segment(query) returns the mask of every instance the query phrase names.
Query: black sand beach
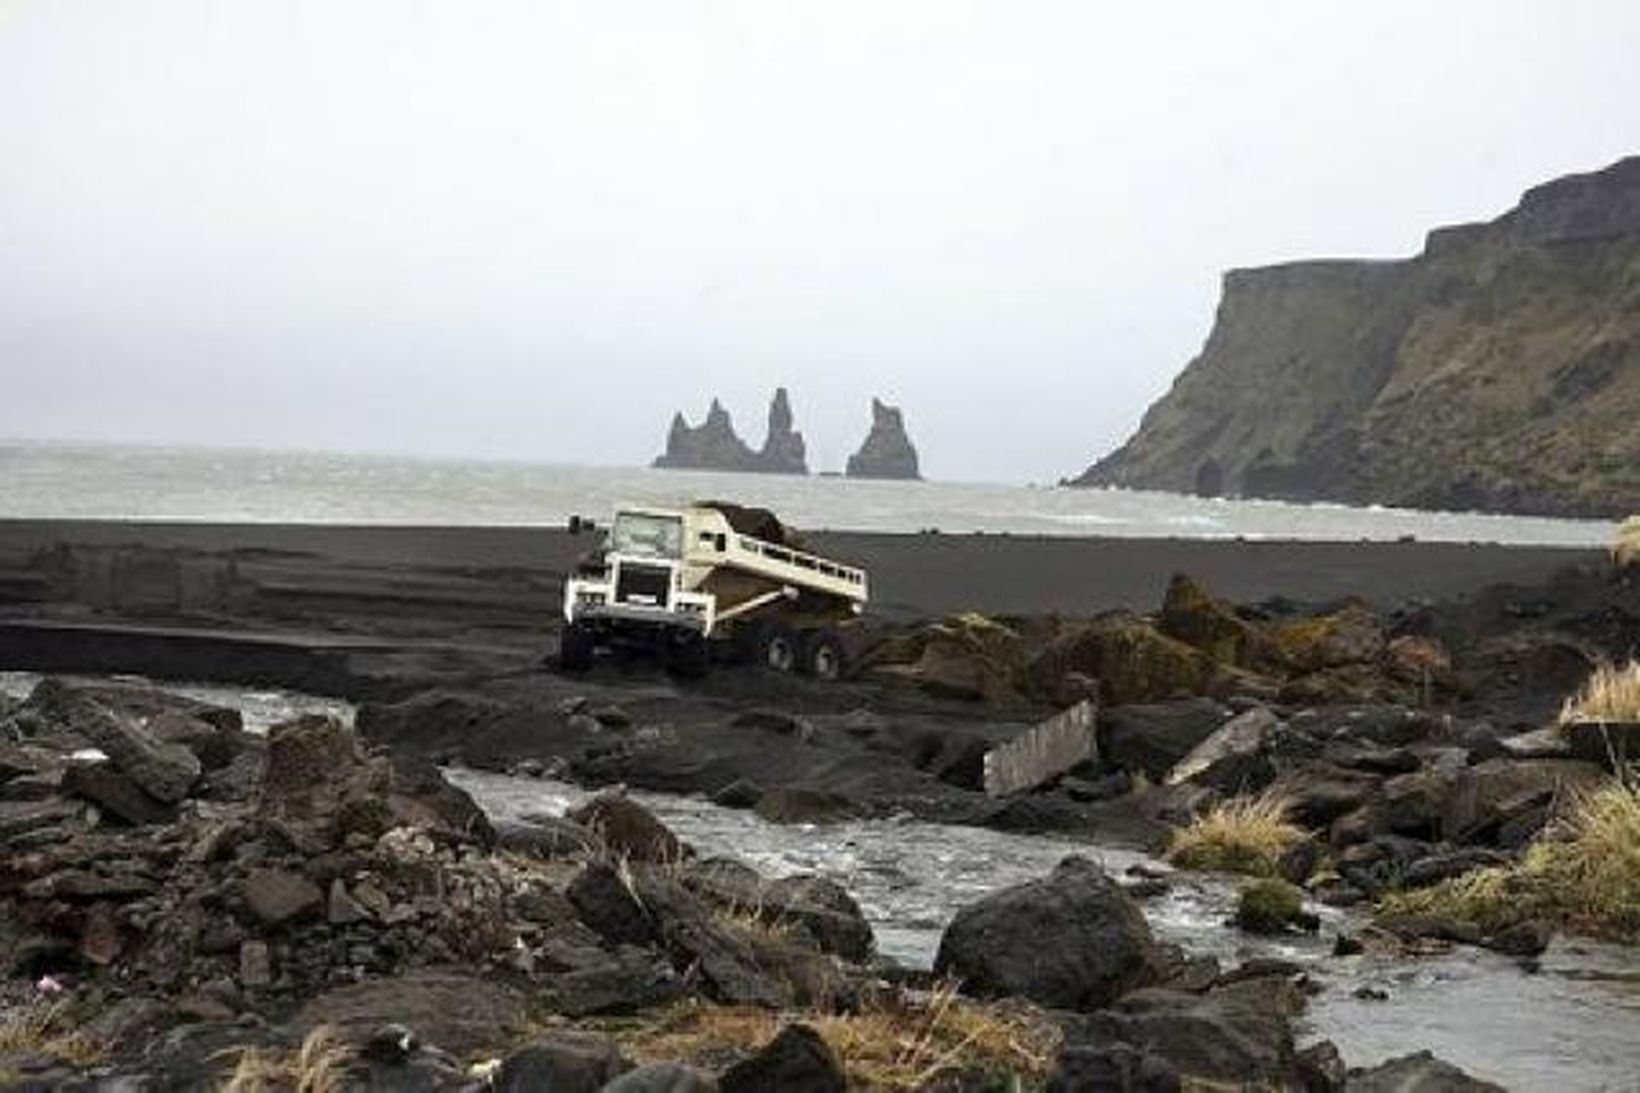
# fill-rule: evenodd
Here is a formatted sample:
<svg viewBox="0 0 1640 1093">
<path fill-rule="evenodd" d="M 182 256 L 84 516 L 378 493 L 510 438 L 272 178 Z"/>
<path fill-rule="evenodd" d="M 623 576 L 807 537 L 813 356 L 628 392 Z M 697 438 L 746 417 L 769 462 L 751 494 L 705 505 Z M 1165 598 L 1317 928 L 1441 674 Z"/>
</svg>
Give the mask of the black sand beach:
<svg viewBox="0 0 1640 1093">
<path fill-rule="evenodd" d="M 1387 608 L 1412 598 L 1447 598 L 1497 583 L 1538 583 L 1566 565 L 1600 560 L 1598 550 L 1413 542 L 1329 542 L 1035 537 L 984 535 L 903 535 L 825 532 L 804 537 L 814 551 L 865 566 L 872 576 L 873 614 L 892 622 L 969 610 L 1008 615 L 1085 615 L 1120 607 L 1147 609 L 1156 604 L 1173 572 L 1190 573 L 1233 601 L 1252 602 L 1276 596 L 1316 603 L 1355 595 Z M 161 556 L 175 557 L 185 570 L 213 558 L 233 561 L 247 576 L 262 573 L 287 597 L 384 600 L 396 592 L 412 612 L 416 594 L 438 588 L 451 611 L 465 595 L 479 603 L 499 592 L 520 612 L 554 612 L 563 572 L 593 541 L 556 528 L 210 524 L 0 520 L 0 587 L 19 589 L 47 568 L 43 554 L 106 556 L 120 548 L 134 548 L 149 564 L 127 565 L 114 582 L 165 581 Z M 109 588 L 82 590 L 82 598 L 116 594 Z"/>
</svg>

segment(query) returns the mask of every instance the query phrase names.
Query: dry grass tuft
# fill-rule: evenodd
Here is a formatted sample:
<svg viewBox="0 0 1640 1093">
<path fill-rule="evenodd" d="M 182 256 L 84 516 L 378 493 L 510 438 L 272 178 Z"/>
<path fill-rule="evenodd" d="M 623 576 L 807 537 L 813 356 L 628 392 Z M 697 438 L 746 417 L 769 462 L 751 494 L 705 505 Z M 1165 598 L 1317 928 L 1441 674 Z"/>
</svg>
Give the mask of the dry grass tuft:
<svg viewBox="0 0 1640 1093">
<path fill-rule="evenodd" d="M 1621 524 L 1610 550 L 1611 557 L 1614 568 L 1621 573 L 1640 566 L 1640 515 L 1630 517 Z"/>
<path fill-rule="evenodd" d="M 221 1087 L 221 1093 L 343 1093 L 352 1086 L 351 1071 L 357 1057 L 353 1049 L 332 1027 L 321 1025 L 312 1030 L 294 1052 L 279 1053 L 257 1048 L 237 1049 L 234 1069 Z"/>
<path fill-rule="evenodd" d="M 1538 839 L 1516 865 L 1479 870 L 1428 889 L 1395 894 L 1384 902 L 1384 911 L 1447 916 L 1469 921 L 1490 932 L 1532 919 L 1547 919 L 1579 933 L 1633 940 L 1640 939 L 1640 787 L 1613 782 L 1581 798 L 1565 821 Z"/>
<path fill-rule="evenodd" d="M 809 1023 L 836 1053 L 849 1077 L 849 1088 L 892 1092 L 916 1090 L 946 1068 L 971 1068 L 997 1076 L 1000 1082 L 1016 1076 L 1028 1083 L 1042 1081 L 1049 1073 L 1059 1050 L 1061 1034 L 1057 1026 L 1036 1010 L 1003 1004 L 984 1005 L 959 997 L 954 984 L 944 984 L 928 995 L 879 1001 L 854 1014 L 777 1014 L 766 1010 L 683 1003 L 636 1025 L 613 1030 L 625 1049 L 639 1061 L 682 1061 L 708 1069 L 719 1069 L 763 1047 L 789 1020 Z"/>
<path fill-rule="evenodd" d="M 67 1012 L 65 1002 L 17 1007 L 0 1015 L 0 1055 L 38 1055 L 51 1056 L 76 1066 L 85 1067 L 101 1062 L 106 1056 L 106 1046 L 79 1031 L 77 1022 Z"/>
<path fill-rule="evenodd" d="M 750 941 L 771 944 L 791 944 L 799 938 L 796 924 L 780 912 L 771 910 L 761 903 L 736 903 L 716 909 L 715 918 L 732 932 Z"/>
<path fill-rule="evenodd" d="M 1184 868 L 1240 873 L 1258 876 L 1273 876 L 1283 854 L 1306 838 L 1305 831 L 1289 819 L 1290 803 L 1277 794 L 1264 793 L 1255 796 L 1234 798 L 1219 804 L 1174 833 L 1168 856 L 1171 861 Z"/>
<path fill-rule="evenodd" d="M 1603 665 L 1597 667 L 1581 689 L 1564 704 L 1560 717 L 1560 724 L 1599 722 L 1610 723 L 1640 721 L 1640 660 L 1633 660 L 1625 666 Z"/>
</svg>

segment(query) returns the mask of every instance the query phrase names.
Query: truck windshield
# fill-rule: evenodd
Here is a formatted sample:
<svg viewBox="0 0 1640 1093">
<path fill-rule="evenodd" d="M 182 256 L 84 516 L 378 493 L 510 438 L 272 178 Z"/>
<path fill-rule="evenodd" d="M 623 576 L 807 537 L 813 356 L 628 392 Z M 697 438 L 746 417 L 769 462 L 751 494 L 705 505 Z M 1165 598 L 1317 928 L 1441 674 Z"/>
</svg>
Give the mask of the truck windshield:
<svg viewBox="0 0 1640 1093">
<path fill-rule="evenodd" d="M 682 520 L 678 517 L 659 516 L 634 513 L 619 513 L 616 518 L 611 533 L 610 546 L 611 552 L 632 556 L 673 559 L 680 558 L 682 553 Z"/>
</svg>

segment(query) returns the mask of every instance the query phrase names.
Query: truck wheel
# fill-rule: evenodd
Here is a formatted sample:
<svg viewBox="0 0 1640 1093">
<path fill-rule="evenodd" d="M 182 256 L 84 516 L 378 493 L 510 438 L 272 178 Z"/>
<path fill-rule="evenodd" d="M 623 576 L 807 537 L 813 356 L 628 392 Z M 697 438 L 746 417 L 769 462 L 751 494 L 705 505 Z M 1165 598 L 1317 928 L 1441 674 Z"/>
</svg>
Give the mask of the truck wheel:
<svg viewBox="0 0 1640 1093">
<path fill-rule="evenodd" d="M 700 679 L 708 673 L 710 666 L 710 648 L 705 638 L 698 635 L 691 635 L 680 640 L 668 650 L 667 661 L 667 671 L 680 679 Z"/>
<path fill-rule="evenodd" d="M 755 663 L 762 668 L 781 673 L 792 673 L 799 663 L 799 647 L 795 632 L 785 624 L 771 621 L 761 625 L 756 632 L 755 651 Z"/>
<path fill-rule="evenodd" d="M 830 629 L 820 629 L 809 632 L 805 637 L 802 654 L 802 665 L 804 672 L 818 679 L 832 681 L 841 678 L 846 667 L 846 652 L 840 636 Z"/>
<path fill-rule="evenodd" d="M 591 667 L 594 655 L 596 642 L 593 634 L 587 627 L 574 623 L 566 625 L 561 635 L 558 659 L 559 666 L 562 671 L 575 673 L 584 672 Z"/>
</svg>

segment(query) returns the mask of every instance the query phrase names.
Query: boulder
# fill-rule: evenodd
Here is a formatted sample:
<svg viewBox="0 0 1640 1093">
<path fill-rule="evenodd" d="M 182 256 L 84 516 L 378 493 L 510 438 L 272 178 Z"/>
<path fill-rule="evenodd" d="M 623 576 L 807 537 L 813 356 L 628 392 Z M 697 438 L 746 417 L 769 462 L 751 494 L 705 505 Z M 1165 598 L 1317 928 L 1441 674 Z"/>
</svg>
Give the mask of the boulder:
<svg viewBox="0 0 1640 1093">
<path fill-rule="evenodd" d="M 1291 1019 L 1303 1005 L 1302 995 L 1282 976 L 1264 976 L 1241 981 L 1200 994 L 1155 988 L 1135 991 L 1110 1010 L 1072 1018 L 1066 1022 L 1066 1046 L 1098 1046 L 1121 1043 L 1163 1060 L 1192 1087 L 1292 1089 L 1296 1083 L 1296 1064 Z"/>
<path fill-rule="evenodd" d="M 1438 718 L 1426 712 L 1394 704 L 1377 703 L 1337 706 L 1299 711 L 1288 720 L 1293 729 L 1320 740 L 1340 739 L 1386 747 L 1401 747 L 1424 741 L 1441 733 L 1444 727 Z"/>
<path fill-rule="evenodd" d="M 492 1081 L 492 1088 L 499 1093 L 597 1093 L 630 1067 L 614 1044 L 604 1036 L 567 1030 L 557 1030 L 507 1054 Z"/>
<path fill-rule="evenodd" d="M 1108 707 L 1207 692 L 1222 670 L 1209 654 L 1159 631 L 1151 622 L 1128 612 L 1113 612 L 1050 642 L 1028 665 L 1024 675 L 1037 695 L 1052 696 L 1062 693 L 1062 681 L 1072 673 L 1098 681 L 1100 701 Z"/>
<path fill-rule="evenodd" d="M 675 1063 L 658 1063 L 644 1066 L 628 1072 L 604 1087 L 601 1093 L 717 1093 L 719 1085 L 707 1075 L 691 1067 Z"/>
<path fill-rule="evenodd" d="M 247 909 L 263 925 L 276 926 L 307 916 L 316 911 L 324 904 L 325 897 L 319 888 L 300 874 L 283 870 L 257 869 L 248 874 L 242 886 L 242 895 Z"/>
<path fill-rule="evenodd" d="M 1289 765 L 1273 784 L 1272 791 L 1288 802 L 1290 813 L 1295 821 L 1308 828 L 1324 827 L 1341 817 L 1360 809 L 1377 791 L 1382 782 L 1380 777 L 1339 767 L 1320 761 L 1307 761 Z"/>
<path fill-rule="evenodd" d="M 966 613 L 946 618 L 885 640 L 867 653 L 863 666 L 876 673 L 915 684 L 933 695 L 968 700 L 997 700 L 1013 694 L 1024 646 L 1022 637 L 1009 626 L 979 613 Z"/>
<path fill-rule="evenodd" d="M 1438 815 L 1441 834 L 1455 842 L 1491 842 L 1511 822 L 1536 809 L 1540 823 L 1550 805 L 1568 803 L 1579 793 L 1596 788 L 1606 777 L 1598 764 L 1570 759 L 1544 759 L 1522 760 L 1492 759 L 1454 772 L 1449 790 L 1440 798 Z"/>
<path fill-rule="evenodd" d="M 137 723 L 70 685 L 48 679 L 37 686 L 28 703 L 53 731 L 101 751 L 112 765 L 159 802 L 174 803 L 183 799 L 198 781 L 203 769 L 197 757 L 184 746 L 158 740 Z"/>
<path fill-rule="evenodd" d="M 549 976 L 535 1000 L 547 1010 L 573 1018 L 597 1015 L 623 1015 L 658 1008 L 676 1001 L 686 993 L 685 983 L 670 964 L 650 950 L 629 946 L 618 946 L 612 953 L 603 949 L 590 949 L 575 954 L 573 965 L 563 971 Z M 561 946 L 553 949 L 563 956 Z"/>
<path fill-rule="evenodd" d="M 1350 1093 L 1504 1093 L 1503 1086 L 1472 1077 L 1460 1069 L 1435 1057 L 1426 1050 L 1393 1059 L 1371 1068 L 1355 1068 L 1348 1071 L 1346 1086 Z"/>
<path fill-rule="evenodd" d="M 1238 616 L 1230 604 L 1214 596 L 1193 578 L 1183 574 L 1175 574 L 1170 580 L 1158 619 L 1158 628 L 1164 634 L 1200 650 L 1221 663 L 1247 666 L 1268 658 L 1267 641 L 1255 627 Z"/>
<path fill-rule="evenodd" d="M 1195 746 L 1165 777 L 1168 785 L 1192 781 L 1234 795 L 1253 792 L 1263 788 L 1275 777 L 1275 769 L 1268 754 L 1273 736 L 1280 723 L 1276 715 L 1265 707 L 1257 706 L 1232 718 Z"/>
<path fill-rule="evenodd" d="M 716 858 L 693 864 L 682 878 L 687 886 L 721 906 L 744 913 L 754 913 L 760 920 L 802 930 L 821 951 L 833 953 L 854 963 L 865 963 L 874 951 L 873 933 L 858 904 L 839 884 L 816 875 L 795 875 L 768 881 L 748 867 L 729 859 Z"/>
<path fill-rule="evenodd" d="M 314 853 L 331 847 L 352 832 L 374 838 L 395 827 L 413 827 L 455 842 L 492 846 L 495 834 L 485 814 L 466 792 L 451 785 L 431 762 L 415 758 L 393 759 L 367 754 L 356 732 L 334 716 L 315 713 L 290 720 L 269 729 L 265 761 L 256 805 L 257 815 L 301 851 Z"/>
<path fill-rule="evenodd" d="M 566 894 L 582 922 L 601 937 L 613 944 L 647 945 L 656 938 L 656 926 L 646 907 L 640 902 L 632 888 L 610 865 L 600 862 L 591 862 L 569 884 Z"/>
<path fill-rule="evenodd" d="M 335 988 L 306 1001 L 290 1024 L 299 1037 L 321 1024 L 335 1027 L 351 1042 L 362 1043 L 385 1024 L 394 1023 L 415 1030 L 417 1037 L 462 1057 L 512 1039 L 529 1027 L 529 1008 L 519 991 L 490 974 L 466 974 L 448 971 L 410 971 L 390 978 L 372 979 Z"/>
<path fill-rule="evenodd" d="M 933 970 L 960 978 L 966 991 L 977 996 L 1022 996 L 1045 1006 L 1084 1011 L 1107 1005 L 1126 992 L 1156 980 L 1161 959 L 1145 919 L 1133 899 L 1095 863 L 1075 856 L 1063 860 L 1047 878 L 1004 889 L 960 910 L 942 936 Z"/>
<path fill-rule="evenodd" d="M 1622 771 L 1635 762 L 1640 762 L 1640 720 L 1620 722 L 1597 722 L 1575 721 L 1562 726 L 1561 730 L 1570 754 L 1578 759 L 1599 764 L 1609 771 Z"/>
<path fill-rule="evenodd" d="M 639 862 L 673 862 L 682 860 L 685 854 L 684 847 L 674 834 L 645 807 L 619 792 L 604 792 L 568 812 L 565 817 L 591 832 L 609 853 Z"/>
<path fill-rule="evenodd" d="M 1124 1043 L 1069 1044 L 1062 1048 L 1046 1093 L 1180 1093 L 1182 1082 L 1179 1073 L 1167 1060 L 1143 1048 Z"/>
<path fill-rule="evenodd" d="M 815 1030 L 804 1024 L 791 1024 L 786 1026 L 767 1044 L 754 1055 L 732 1066 L 720 1076 L 719 1085 L 720 1093 L 767 1093 L 778 1090 L 782 1093 L 846 1093 L 847 1081 L 841 1065 L 832 1050 Z"/>
<path fill-rule="evenodd" d="M 786 786 L 767 790 L 757 800 L 753 810 L 759 817 L 772 823 L 783 824 L 825 824 L 838 822 L 849 817 L 853 811 L 847 798 L 831 791 L 800 786 Z"/>
<path fill-rule="evenodd" d="M 1107 764 L 1132 773 L 1141 773 L 1159 783 L 1195 748 L 1225 723 L 1230 711 L 1216 701 L 1204 698 L 1185 698 L 1169 702 L 1121 706 L 1100 710 L 1098 730 L 1098 751 Z"/>
<path fill-rule="evenodd" d="M 1445 645 L 1433 637 L 1409 634 L 1396 637 L 1387 643 L 1383 657 L 1385 671 L 1393 678 L 1420 688 L 1449 687 L 1453 680 L 1453 663 L 1451 655 Z"/>
<path fill-rule="evenodd" d="M 105 813 L 127 824 L 136 826 L 166 824 L 177 817 L 177 807 L 153 797 L 128 776 L 115 769 L 113 763 L 101 761 L 91 763 L 73 762 L 64 770 L 62 787 L 64 791 L 96 804 Z"/>
<path fill-rule="evenodd" d="M 596 846 L 597 841 L 591 832 L 575 822 L 555 816 L 532 815 L 519 822 L 504 821 L 496 824 L 497 848 L 543 859 L 568 857 L 590 851 Z"/>
<path fill-rule="evenodd" d="M 1276 652 L 1282 661 L 1298 671 L 1310 672 L 1356 664 L 1376 664 L 1385 652 L 1387 640 L 1382 620 L 1364 604 L 1348 604 L 1332 614 L 1292 620 L 1276 624 L 1270 629 Z"/>
</svg>

